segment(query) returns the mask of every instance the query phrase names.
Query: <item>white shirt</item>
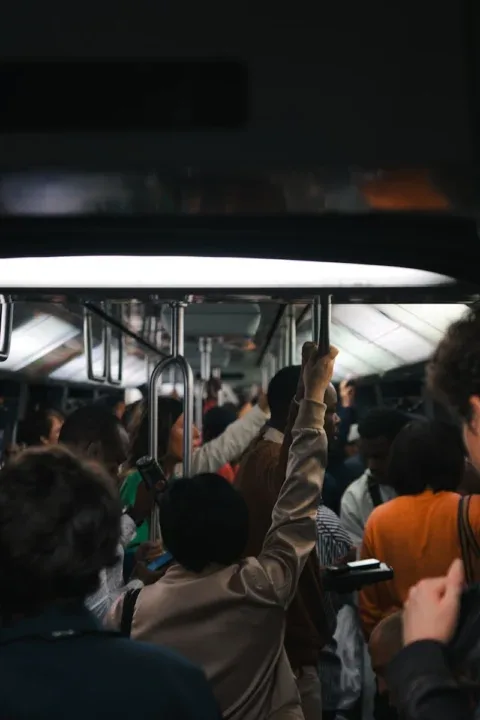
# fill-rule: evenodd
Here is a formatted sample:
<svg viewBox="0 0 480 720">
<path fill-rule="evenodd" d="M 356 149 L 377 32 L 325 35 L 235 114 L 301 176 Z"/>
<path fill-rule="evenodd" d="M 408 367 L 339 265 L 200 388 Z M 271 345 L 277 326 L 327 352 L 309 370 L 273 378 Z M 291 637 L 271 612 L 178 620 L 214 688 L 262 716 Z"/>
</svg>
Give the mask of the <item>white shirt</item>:
<svg viewBox="0 0 480 720">
<path fill-rule="evenodd" d="M 361 546 L 365 525 L 374 508 L 368 487 L 370 476 L 370 472 L 368 469 L 361 477 L 349 485 L 341 498 L 340 519 L 343 527 L 351 538 L 353 544 L 358 547 Z M 383 501 L 386 502 L 396 497 L 395 491 L 390 487 L 385 485 L 379 484 L 380 495 Z"/>
<path fill-rule="evenodd" d="M 135 523 L 131 517 L 123 513 L 121 520 L 121 533 L 120 542 L 117 548 L 118 561 L 115 566 L 108 568 L 102 570 L 99 577 L 100 582 L 98 590 L 86 599 L 85 603 L 88 609 L 101 621 L 102 621 L 116 599 L 127 590 L 131 588 L 139 588 L 143 587 L 143 583 L 139 580 L 133 580 L 127 585 L 124 584 L 123 573 L 124 549 L 136 534 L 137 529 Z"/>
</svg>

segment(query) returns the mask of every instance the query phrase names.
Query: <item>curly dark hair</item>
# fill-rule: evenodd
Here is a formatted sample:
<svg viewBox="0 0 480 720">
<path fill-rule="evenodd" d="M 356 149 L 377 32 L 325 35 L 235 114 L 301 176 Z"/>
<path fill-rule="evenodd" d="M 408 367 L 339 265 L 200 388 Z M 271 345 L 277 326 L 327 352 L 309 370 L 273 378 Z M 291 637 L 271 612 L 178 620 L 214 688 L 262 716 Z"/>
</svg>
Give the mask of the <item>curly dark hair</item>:
<svg viewBox="0 0 480 720">
<path fill-rule="evenodd" d="M 100 466 L 80 459 L 64 446 L 27 449 L 0 471 L 0 586 L 2 590 L 0 598 L 0 612 L 3 619 L 15 614 L 35 614 L 52 603 L 63 600 L 82 600 L 97 589 L 101 569 L 115 565 L 117 561 L 117 546 L 120 534 L 121 505 L 113 482 Z"/>
<path fill-rule="evenodd" d="M 438 346 L 427 368 L 427 386 L 435 398 L 446 404 L 465 422 L 470 423 L 472 411 L 470 401 L 471 395 L 480 395 L 480 309 L 472 310 L 463 318 L 451 325 L 444 338 Z"/>
<path fill-rule="evenodd" d="M 430 488 L 433 492 L 456 491 L 462 482 L 465 471 L 465 450 L 459 428 L 452 424 L 436 420 L 431 421 L 422 419 L 408 424 L 397 435 L 391 447 L 387 472 L 388 482 L 398 495 L 417 495 Z"/>
</svg>

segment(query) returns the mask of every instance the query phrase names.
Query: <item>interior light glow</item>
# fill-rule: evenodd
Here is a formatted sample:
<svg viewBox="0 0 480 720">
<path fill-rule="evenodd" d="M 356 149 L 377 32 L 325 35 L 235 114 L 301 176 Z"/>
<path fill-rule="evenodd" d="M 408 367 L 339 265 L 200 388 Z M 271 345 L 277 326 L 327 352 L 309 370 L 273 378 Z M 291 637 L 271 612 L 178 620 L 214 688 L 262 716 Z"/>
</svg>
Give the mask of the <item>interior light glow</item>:
<svg viewBox="0 0 480 720">
<path fill-rule="evenodd" d="M 303 288 L 336 287 L 362 288 L 379 287 L 422 287 L 454 284 L 454 280 L 445 276 L 420 270 L 383 266 L 289 260 L 225 257 L 123 256 L 81 256 L 74 257 L 6 258 L 0 259 L 0 286 L 7 288 L 40 288 L 44 289 L 93 288 L 122 288 L 129 289 L 146 288 L 173 289 L 178 288 L 213 289 Z"/>
<path fill-rule="evenodd" d="M 79 329 L 60 319 L 42 313 L 13 330 L 9 358 L 4 362 L 0 363 L 0 370 L 20 371 L 75 337 L 80 333 Z"/>
</svg>

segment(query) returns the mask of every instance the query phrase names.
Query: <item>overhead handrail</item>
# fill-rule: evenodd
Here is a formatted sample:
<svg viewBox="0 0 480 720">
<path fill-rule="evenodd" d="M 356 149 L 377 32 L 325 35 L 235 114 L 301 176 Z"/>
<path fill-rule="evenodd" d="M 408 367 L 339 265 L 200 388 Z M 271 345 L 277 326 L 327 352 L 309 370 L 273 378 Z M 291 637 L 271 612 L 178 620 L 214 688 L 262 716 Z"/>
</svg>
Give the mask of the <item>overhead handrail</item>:
<svg viewBox="0 0 480 720">
<path fill-rule="evenodd" d="M 93 318 L 89 309 L 84 306 L 84 341 L 88 380 L 99 384 L 103 384 L 107 381 L 109 364 L 109 350 L 107 334 L 107 327 L 105 323 L 102 323 L 101 337 L 101 341 L 103 353 L 103 370 L 100 375 L 96 375 L 94 370 L 93 355 L 94 346 L 93 337 Z"/>
<path fill-rule="evenodd" d="M 107 348 L 105 357 L 106 365 L 106 379 L 109 384 L 113 386 L 121 386 L 123 381 L 124 340 L 122 332 L 118 329 L 109 324 L 106 324 L 105 331 L 105 340 Z M 112 367 L 112 355 L 115 344 L 116 344 L 118 355 L 118 369 L 116 378 L 113 374 Z"/>
<path fill-rule="evenodd" d="M 8 358 L 10 353 L 13 323 L 13 317 L 14 305 L 12 301 L 3 295 L 0 295 L 0 362 L 5 362 Z"/>
</svg>

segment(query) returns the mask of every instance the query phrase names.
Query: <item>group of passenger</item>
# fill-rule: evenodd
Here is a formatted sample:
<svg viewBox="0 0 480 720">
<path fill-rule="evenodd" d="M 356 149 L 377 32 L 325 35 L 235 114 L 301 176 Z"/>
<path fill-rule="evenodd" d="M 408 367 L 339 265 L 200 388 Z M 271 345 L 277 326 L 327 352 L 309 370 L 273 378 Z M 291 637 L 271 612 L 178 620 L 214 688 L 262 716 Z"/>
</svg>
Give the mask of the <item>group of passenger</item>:
<svg viewBox="0 0 480 720">
<path fill-rule="evenodd" d="M 168 481 L 159 501 L 143 481 L 135 463 L 148 453 L 148 408 L 143 400 L 126 409 L 96 404 L 80 408 L 65 419 L 55 412 L 32 414 L 20 428 L 25 449 L 7 463 L 0 474 L 0 718 L 150 717 L 246 720 L 357 720 L 368 717 L 368 682 L 374 672 L 374 719 L 430 720 L 475 718 L 477 675 L 475 595 L 461 594 L 480 579 L 480 495 L 475 497 L 480 446 L 480 313 L 473 312 L 450 329 L 428 367 L 429 390 L 453 409 L 460 422 L 416 419 L 396 410 L 378 408 L 358 419 L 353 382 L 331 385 L 336 349 L 323 358 L 312 343 L 304 345 L 302 365 L 281 369 L 254 407 L 242 412 L 210 402 L 204 416 L 203 435 L 193 430 L 192 477 L 183 478 L 183 406 L 179 398 L 158 398 L 158 460 Z M 378 559 L 394 569 L 392 580 L 363 587 L 356 596 L 324 590 L 324 569 L 357 559 Z M 149 563 L 168 551 L 171 560 L 160 570 L 150 570 Z"/>
</svg>

